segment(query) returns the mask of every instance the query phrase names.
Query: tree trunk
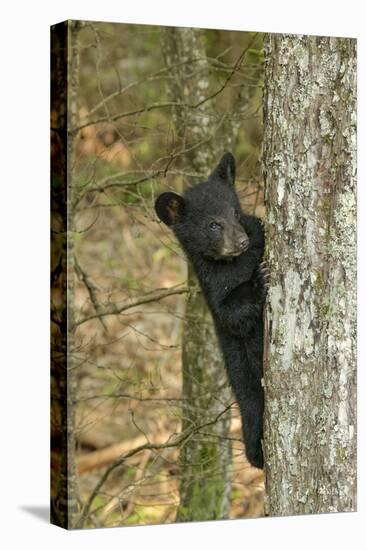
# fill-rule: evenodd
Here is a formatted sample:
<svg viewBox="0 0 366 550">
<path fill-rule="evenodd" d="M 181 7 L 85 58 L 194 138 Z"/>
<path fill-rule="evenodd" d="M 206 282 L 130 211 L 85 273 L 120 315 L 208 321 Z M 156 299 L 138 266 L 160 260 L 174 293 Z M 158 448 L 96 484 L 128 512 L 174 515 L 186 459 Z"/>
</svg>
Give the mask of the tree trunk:
<svg viewBox="0 0 366 550">
<path fill-rule="evenodd" d="M 183 337 L 182 367 L 183 371 L 183 407 L 182 431 L 214 419 L 230 403 L 231 393 L 227 383 L 222 357 L 218 345 L 211 316 L 201 293 L 191 265 L 188 270 L 189 297 L 187 301 Z M 188 441 L 181 450 L 180 460 L 182 467 L 180 491 L 180 504 L 177 515 L 177 521 L 218 519 L 228 517 L 230 507 L 231 485 L 231 447 L 229 439 L 230 415 L 228 410 L 210 429 L 210 434 L 197 434 Z M 172 100 L 181 103 L 197 104 L 208 95 L 208 68 L 198 30 L 189 28 L 166 28 L 163 33 L 163 47 L 166 63 L 170 67 L 169 94 Z M 197 109 L 186 106 L 176 107 L 173 114 L 175 130 L 182 149 L 192 149 L 183 156 L 182 162 L 185 168 L 194 170 L 207 176 L 213 168 L 218 158 L 218 149 L 214 139 L 214 128 L 209 115 L 209 101 Z M 202 141 L 198 147 L 190 147 Z"/>
<path fill-rule="evenodd" d="M 266 195 L 266 210 L 267 260 L 271 276 L 266 316 L 267 340 L 265 355 L 265 450 L 267 499 L 265 512 L 271 516 L 356 510 L 356 110 L 356 40 L 309 36 L 267 35 L 265 41 L 264 149 L 263 154 Z"/>
</svg>

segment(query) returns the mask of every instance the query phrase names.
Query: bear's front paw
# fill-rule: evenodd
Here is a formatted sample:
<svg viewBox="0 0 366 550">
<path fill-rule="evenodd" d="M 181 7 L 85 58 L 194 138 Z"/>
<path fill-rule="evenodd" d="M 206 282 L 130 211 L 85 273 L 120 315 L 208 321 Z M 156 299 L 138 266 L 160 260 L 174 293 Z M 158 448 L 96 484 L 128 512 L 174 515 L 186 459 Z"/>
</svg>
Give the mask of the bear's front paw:
<svg viewBox="0 0 366 550">
<path fill-rule="evenodd" d="M 259 266 L 259 269 L 265 285 L 267 288 L 269 285 L 269 281 L 270 277 L 269 272 L 267 265 L 265 261 L 262 261 Z"/>
<path fill-rule="evenodd" d="M 257 297 L 260 302 L 264 302 L 266 299 L 268 285 L 269 277 L 269 273 L 263 261 L 255 270 L 253 280 L 253 290 Z"/>
</svg>

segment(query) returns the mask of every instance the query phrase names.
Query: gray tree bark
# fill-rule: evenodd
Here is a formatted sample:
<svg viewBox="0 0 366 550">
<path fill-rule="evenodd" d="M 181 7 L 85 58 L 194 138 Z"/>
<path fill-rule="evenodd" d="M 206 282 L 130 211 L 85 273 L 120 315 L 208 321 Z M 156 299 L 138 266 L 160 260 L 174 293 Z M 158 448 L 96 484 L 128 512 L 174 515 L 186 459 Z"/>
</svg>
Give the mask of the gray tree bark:
<svg viewBox="0 0 366 550">
<path fill-rule="evenodd" d="M 218 345 L 211 316 L 198 286 L 192 267 L 188 265 L 189 296 L 187 300 L 183 336 L 182 366 L 183 372 L 183 405 L 182 431 L 204 423 L 213 421 L 225 408 L 232 398 L 227 382 L 222 357 Z M 181 448 L 180 461 L 182 468 L 180 491 L 180 504 L 177 515 L 177 521 L 218 519 L 228 517 L 230 507 L 231 485 L 231 446 L 228 438 L 230 426 L 230 411 L 226 411 L 210 429 L 210 434 L 196 434 Z M 168 92 L 173 102 L 196 105 L 209 95 L 208 66 L 198 30 L 187 28 L 165 28 L 163 35 L 163 49 L 166 62 L 171 68 Z M 183 166 L 207 176 L 218 160 L 218 145 L 214 135 L 215 129 L 210 116 L 210 103 L 206 102 L 198 108 L 177 105 L 173 114 L 175 131 L 181 149 L 190 149 L 182 158 Z"/>
<path fill-rule="evenodd" d="M 266 511 L 270 516 L 356 510 L 356 41 L 351 39 L 285 35 L 266 35 L 265 40 L 264 150 L 263 155 L 266 195 L 266 210 L 267 260 L 271 276 L 266 318 L 267 342 L 265 353 L 265 415 Z"/>
</svg>

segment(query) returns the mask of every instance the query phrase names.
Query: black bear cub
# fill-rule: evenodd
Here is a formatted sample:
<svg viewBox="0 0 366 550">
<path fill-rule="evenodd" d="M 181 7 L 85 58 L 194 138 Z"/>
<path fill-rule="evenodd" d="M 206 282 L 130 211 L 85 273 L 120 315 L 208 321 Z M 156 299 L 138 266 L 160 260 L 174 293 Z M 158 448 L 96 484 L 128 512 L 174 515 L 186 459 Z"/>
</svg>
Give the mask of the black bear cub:
<svg viewBox="0 0 366 550">
<path fill-rule="evenodd" d="M 160 219 L 173 230 L 195 271 L 214 320 L 216 331 L 222 351 L 228 376 L 241 412 L 244 440 L 248 461 L 257 468 L 263 468 L 262 437 L 264 397 L 262 388 L 263 324 L 262 313 L 265 296 L 265 279 L 261 267 L 264 245 L 264 235 L 260 220 L 243 213 L 234 187 L 235 175 L 235 161 L 231 153 L 225 153 L 218 165 L 206 181 L 187 189 L 183 196 L 170 192 L 163 193 L 156 199 L 155 208 Z"/>
</svg>

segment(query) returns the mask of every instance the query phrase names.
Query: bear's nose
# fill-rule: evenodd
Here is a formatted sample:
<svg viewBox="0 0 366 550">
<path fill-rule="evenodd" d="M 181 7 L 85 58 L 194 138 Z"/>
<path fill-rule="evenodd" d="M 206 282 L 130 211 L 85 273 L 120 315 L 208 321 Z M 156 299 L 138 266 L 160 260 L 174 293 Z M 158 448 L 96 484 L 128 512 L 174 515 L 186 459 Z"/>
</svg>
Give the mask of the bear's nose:
<svg viewBox="0 0 366 550">
<path fill-rule="evenodd" d="M 238 240 L 237 245 L 240 250 L 245 250 L 248 248 L 249 244 L 249 239 L 246 235 L 245 237 L 242 237 Z"/>
</svg>

